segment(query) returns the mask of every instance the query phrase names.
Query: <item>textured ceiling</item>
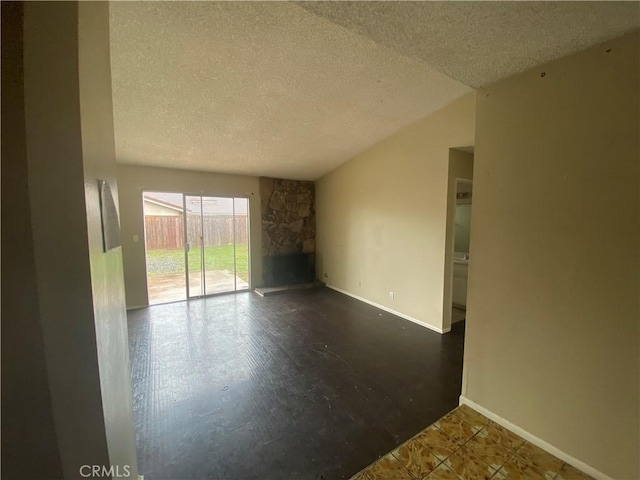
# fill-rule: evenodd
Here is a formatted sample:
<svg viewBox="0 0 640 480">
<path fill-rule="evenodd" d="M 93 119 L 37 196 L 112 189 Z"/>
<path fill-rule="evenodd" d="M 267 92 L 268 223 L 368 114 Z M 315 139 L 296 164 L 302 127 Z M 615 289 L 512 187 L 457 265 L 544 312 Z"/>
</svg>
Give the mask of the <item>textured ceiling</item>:
<svg viewBox="0 0 640 480">
<path fill-rule="evenodd" d="M 640 26 L 640 2 L 557 1 L 553 2 L 519 1 L 433 2 L 347 2 L 299 2 L 300 6 L 372 39 L 409 57 L 416 59 L 465 84 L 477 88 L 626 33 Z"/>
<path fill-rule="evenodd" d="M 313 14 L 292 3 L 171 3 L 116 3 L 111 3 L 112 70 L 117 157 L 119 162 L 296 179 L 316 179 L 406 125 L 446 105 L 472 89 L 418 62 Z"/>
<path fill-rule="evenodd" d="M 588 2 L 545 3 L 533 2 L 308 2 L 300 4 L 273 2 L 112 2 L 111 7 L 111 40 L 114 112 L 117 158 L 122 163 L 311 180 L 316 179 L 399 129 L 439 109 L 479 85 L 483 85 L 626 32 L 640 24 L 640 3 Z"/>
</svg>

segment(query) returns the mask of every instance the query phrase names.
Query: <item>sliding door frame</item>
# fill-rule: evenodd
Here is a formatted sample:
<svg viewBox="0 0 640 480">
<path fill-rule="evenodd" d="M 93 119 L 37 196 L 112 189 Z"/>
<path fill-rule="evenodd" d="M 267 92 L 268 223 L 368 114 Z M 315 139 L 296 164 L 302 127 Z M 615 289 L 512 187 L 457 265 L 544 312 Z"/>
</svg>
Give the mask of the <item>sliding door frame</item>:
<svg viewBox="0 0 640 480">
<path fill-rule="evenodd" d="M 250 195 L 228 195 L 182 192 L 183 200 L 183 216 L 185 263 L 186 291 L 186 299 L 199 298 L 249 291 L 252 287 L 251 248 Z M 202 202 L 203 198 L 224 198 L 231 199 L 232 203 L 233 237 L 233 243 L 234 289 L 229 291 L 206 294 L 206 288 L 205 254 L 204 243 L 204 210 Z M 201 233 L 199 237 L 200 241 L 201 283 L 201 295 L 190 296 L 190 292 L 187 232 L 188 227 L 187 222 L 187 216 L 186 199 L 188 196 L 195 197 L 200 197 L 200 205 Z M 248 287 L 244 289 L 238 290 L 237 285 L 237 264 L 236 223 L 236 199 L 243 199 L 247 201 L 247 213 L 246 217 L 247 227 L 247 273 L 248 277 L 247 281 Z"/>
</svg>

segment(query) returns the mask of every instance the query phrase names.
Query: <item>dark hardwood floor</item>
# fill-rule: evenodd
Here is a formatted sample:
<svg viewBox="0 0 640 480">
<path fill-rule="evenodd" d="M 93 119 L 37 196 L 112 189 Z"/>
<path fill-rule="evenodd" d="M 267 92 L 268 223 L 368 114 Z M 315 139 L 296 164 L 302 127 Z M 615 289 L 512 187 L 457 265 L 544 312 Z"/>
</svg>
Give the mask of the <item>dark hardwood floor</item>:
<svg viewBox="0 0 640 480">
<path fill-rule="evenodd" d="M 292 292 L 263 298 L 251 292 L 149 307 L 129 313 L 130 344 L 139 469 L 146 479 L 335 479 L 348 478 L 457 406 L 461 385 L 464 322 L 456 323 L 452 332 L 444 336 L 331 290 L 322 288 Z"/>
</svg>

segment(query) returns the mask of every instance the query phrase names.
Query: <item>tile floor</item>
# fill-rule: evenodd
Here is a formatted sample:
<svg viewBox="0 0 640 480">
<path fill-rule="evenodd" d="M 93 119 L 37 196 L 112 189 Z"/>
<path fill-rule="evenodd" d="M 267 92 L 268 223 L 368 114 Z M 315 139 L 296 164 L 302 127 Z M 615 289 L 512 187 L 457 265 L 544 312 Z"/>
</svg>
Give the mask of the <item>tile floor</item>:
<svg viewBox="0 0 640 480">
<path fill-rule="evenodd" d="M 498 480 L 514 479 L 539 480 L 587 480 L 591 478 L 501 426 L 491 421 L 466 405 L 462 405 L 385 456 L 355 475 L 351 480 L 434 480 L 438 479 L 467 480 L 493 479 Z"/>
</svg>

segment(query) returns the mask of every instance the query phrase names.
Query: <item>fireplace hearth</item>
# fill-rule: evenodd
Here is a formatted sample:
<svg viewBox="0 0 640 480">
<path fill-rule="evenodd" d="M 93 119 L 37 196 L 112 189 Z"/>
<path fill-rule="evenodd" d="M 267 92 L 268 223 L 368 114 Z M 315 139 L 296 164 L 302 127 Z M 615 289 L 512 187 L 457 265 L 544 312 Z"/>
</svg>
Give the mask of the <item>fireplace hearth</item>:
<svg viewBox="0 0 640 480">
<path fill-rule="evenodd" d="M 263 258 L 263 273 L 264 285 L 267 287 L 273 287 L 309 283 L 315 281 L 315 254 L 311 253 L 303 254 L 282 255 Z"/>
</svg>

